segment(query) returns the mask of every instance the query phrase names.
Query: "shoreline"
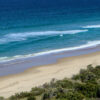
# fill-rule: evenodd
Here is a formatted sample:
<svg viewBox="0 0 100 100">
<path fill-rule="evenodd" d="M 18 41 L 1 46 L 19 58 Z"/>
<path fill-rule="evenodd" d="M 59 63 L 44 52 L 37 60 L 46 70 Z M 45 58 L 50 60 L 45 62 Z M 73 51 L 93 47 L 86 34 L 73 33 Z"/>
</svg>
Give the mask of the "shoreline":
<svg viewBox="0 0 100 100">
<path fill-rule="evenodd" d="M 12 75 L 4 76 L 0 77 L 0 96 L 3 96 L 7 98 L 8 97 L 16 93 L 18 93 L 24 91 L 30 91 L 31 88 L 35 86 L 39 86 L 42 85 L 47 82 L 51 82 L 49 81 L 54 78 L 57 79 L 62 79 L 66 77 L 69 78 L 73 76 L 75 74 L 79 73 L 80 69 L 84 69 L 88 66 L 86 65 L 92 64 L 93 66 L 100 65 L 100 60 L 99 62 L 100 56 L 100 52 L 97 52 L 93 53 L 82 55 L 70 57 L 64 58 L 57 60 L 58 61 L 52 64 L 44 65 L 36 67 L 33 67 L 28 69 L 21 73 Z"/>
<path fill-rule="evenodd" d="M 75 56 L 85 55 L 88 54 L 100 51 L 100 45 L 96 46 L 95 46 L 82 49 L 74 50 L 64 51 L 60 52 L 56 52 L 48 54 L 49 53 L 37 56 L 30 57 L 21 59 L 14 60 L 2 63 L 0 63 L 0 77 L 5 76 L 17 74 L 24 72 L 24 71 L 29 69 L 30 68 L 40 66 L 46 66 L 44 65 L 52 64 L 56 63 L 59 59 L 67 58 Z"/>
</svg>

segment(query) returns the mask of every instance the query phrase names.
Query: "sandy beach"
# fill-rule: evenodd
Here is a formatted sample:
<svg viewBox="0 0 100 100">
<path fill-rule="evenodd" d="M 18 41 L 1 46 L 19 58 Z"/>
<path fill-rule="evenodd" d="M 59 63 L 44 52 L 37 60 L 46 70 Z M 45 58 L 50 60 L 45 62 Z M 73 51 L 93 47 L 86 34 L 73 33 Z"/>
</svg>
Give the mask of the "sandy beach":
<svg viewBox="0 0 100 100">
<path fill-rule="evenodd" d="M 0 78 L 0 96 L 3 96 L 7 98 L 8 97 L 16 93 L 24 91 L 28 91 L 32 89 L 31 88 L 35 86 L 39 86 L 47 82 L 51 82 L 49 81 L 53 78 L 58 79 L 62 79 L 66 77 L 69 78 L 73 76 L 73 75 L 78 73 L 80 69 L 85 69 L 87 65 L 92 64 L 94 66 L 99 65 L 100 63 L 100 52 L 97 52 L 93 53 L 84 55 L 71 57 L 65 58 L 58 60 L 55 64 L 51 64 L 43 66 L 34 67 L 27 70 L 19 74 L 12 75 L 1 77 Z"/>
</svg>

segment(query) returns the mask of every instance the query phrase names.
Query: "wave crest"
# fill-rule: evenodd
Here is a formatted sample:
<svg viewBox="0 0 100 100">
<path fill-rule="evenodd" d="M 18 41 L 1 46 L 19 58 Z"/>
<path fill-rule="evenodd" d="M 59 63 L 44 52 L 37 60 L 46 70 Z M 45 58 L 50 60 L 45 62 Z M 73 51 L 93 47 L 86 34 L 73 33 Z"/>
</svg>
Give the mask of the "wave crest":
<svg viewBox="0 0 100 100">
<path fill-rule="evenodd" d="M 81 28 L 100 28 L 100 25 L 86 25 L 88 26 L 84 26 Z"/>
<path fill-rule="evenodd" d="M 17 33 L 13 33 L 5 35 L 4 36 L 0 38 L 0 44 L 3 44 L 11 42 L 21 41 L 26 40 L 26 39 L 31 37 L 42 36 L 55 35 L 60 35 L 60 36 L 64 34 L 75 34 L 83 32 L 87 32 L 89 30 L 69 30 L 67 31 L 50 31 L 36 32 L 31 32 Z"/>
</svg>

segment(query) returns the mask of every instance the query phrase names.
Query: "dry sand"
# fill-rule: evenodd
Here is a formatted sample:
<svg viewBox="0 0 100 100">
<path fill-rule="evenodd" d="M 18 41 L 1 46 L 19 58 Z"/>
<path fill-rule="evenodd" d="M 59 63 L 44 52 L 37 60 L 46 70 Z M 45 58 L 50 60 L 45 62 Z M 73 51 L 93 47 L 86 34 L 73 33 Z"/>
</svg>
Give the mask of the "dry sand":
<svg viewBox="0 0 100 100">
<path fill-rule="evenodd" d="M 7 98 L 8 97 L 18 92 L 27 91 L 31 90 L 32 87 L 41 85 L 47 82 L 51 82 L 49 81 L 53 78 L 60 79 L 62 79 L 66 77 L 69 78 L 73 76 L 73 75 L 78 73 L 80 69 L 85 69 L 87 65 L 92 64 L 94 65 L 92 66 L 100 65 L 100 52 L 98 52 L 94 53 L 85 55 L 78 56 L 66 58 L 61 59 L 54 64 L 46 65 L 44 66 L 34 67 L 27 70 L 22 73 L 13 75 L 6 76 L 4 77 L 0 77 L 0 96 L 3 96 Z"/>
</svg>

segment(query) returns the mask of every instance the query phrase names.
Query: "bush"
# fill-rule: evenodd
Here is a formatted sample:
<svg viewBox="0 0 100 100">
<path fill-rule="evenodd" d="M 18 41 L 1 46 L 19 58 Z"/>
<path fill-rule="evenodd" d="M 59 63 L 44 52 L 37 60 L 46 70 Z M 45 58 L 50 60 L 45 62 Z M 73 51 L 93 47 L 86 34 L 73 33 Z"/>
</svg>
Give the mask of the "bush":
<svg viewBox="0 0 100 100">
<path fill-rule="evenodd" d="M 73 90 L 69 90 L 68 92 L 64 93 L 58 93 L 56 99 L 59 100 L 57 99 L 62 100 L 64 99 L 65 100 L 81 100 L 85 99 L 85 96 L 82 94 L 78 92 Z"/>
<path fill-rule="evenodd" d="M 80 80 L 80 75 L 73 75 L 72 80 Z"/>
<path fill-rule="evenodd" d="M 97 98 L 100 98 L 100 84 L 98 85 L 97 86 Z"/>
<path fill-rule="evenodd" d="M 11 99 L 9 100 L 17 100 L 23 98 L 25 98 L 31 96 L 31 94 L 27 92 L 20 92 L 22 93 L 17 93 L 9 98 Z"/>
<path fill-rule="evenodd" d="M 92 65 L 91 64 L 87 66 L 87 71 L 91 71 L 91 73 L 94 69 Z"/>
<path fill-rule="evenodd" d="M 92 67 L 88 66 L 88 70 L 82 70 L 81 69 L 80 74 L 76 75 L 74 75 L 72 79 L 77 80 L 81 80 L 79 81 L 85 82 L 96 83 L 96 79 L 98 79 L 96 77 L 98 76 L 94 75 L 96 74 L 90 71 L 93 71 Z"/>
<path fill-rule="evenodd" d="M 95 74 L 97 79 L 100 79 L 100 66 L 96 66 L 94 69 L 95 70 L 91 70 L 93 71 L 91 72 Z"/>
<path fill-rule="evenodd" d="M 84 100 L 85 98 L 86 97 L 82 94 L 74 91 L 72 92 L 68 92 L 66 96 L 67 99 L 70 100 Z"/>
<path fill-rule="evenodd" d="M 90 98 L 97 97 L 97 85 L 89 83 L 85 84 L 80 84 L 80 85 L 76 87 L 76 91 L 78 91 L 78 92 L 83 94 L 85 96 Z"/>
<path fill-rule="evenodd" d="M 49 95 L 49 93 L 44 93 L 42 99 L 42 100 L 46 100 L 50 98 Z"/>
<path fill-rule="evenodd" d="M 45 89 L 44 88 L 40 88 L 34 87 L 36 88 L 32 88 L 31 93 L 31 95 L 36 96 L 43 94 L 45 91 Z"/>
<path fill-rule="evenodd" d="M 61 80 L 56 82 L 56 87 L 67 88 L 68 89 L 69 88 L 73 88 L 73 82 L 71 80 L 64 78 L 66 79 Z"/>
<path fill-rule="evenodd" d="M 35 100 L 37 99 L 33 96 L 31 96 L 26 99 L 28 100 Z"/>
<path fill-rule="evenodd" d="M 0 100 L 5 100 L 4 97 L 0 97 Z"/>
</svg>

